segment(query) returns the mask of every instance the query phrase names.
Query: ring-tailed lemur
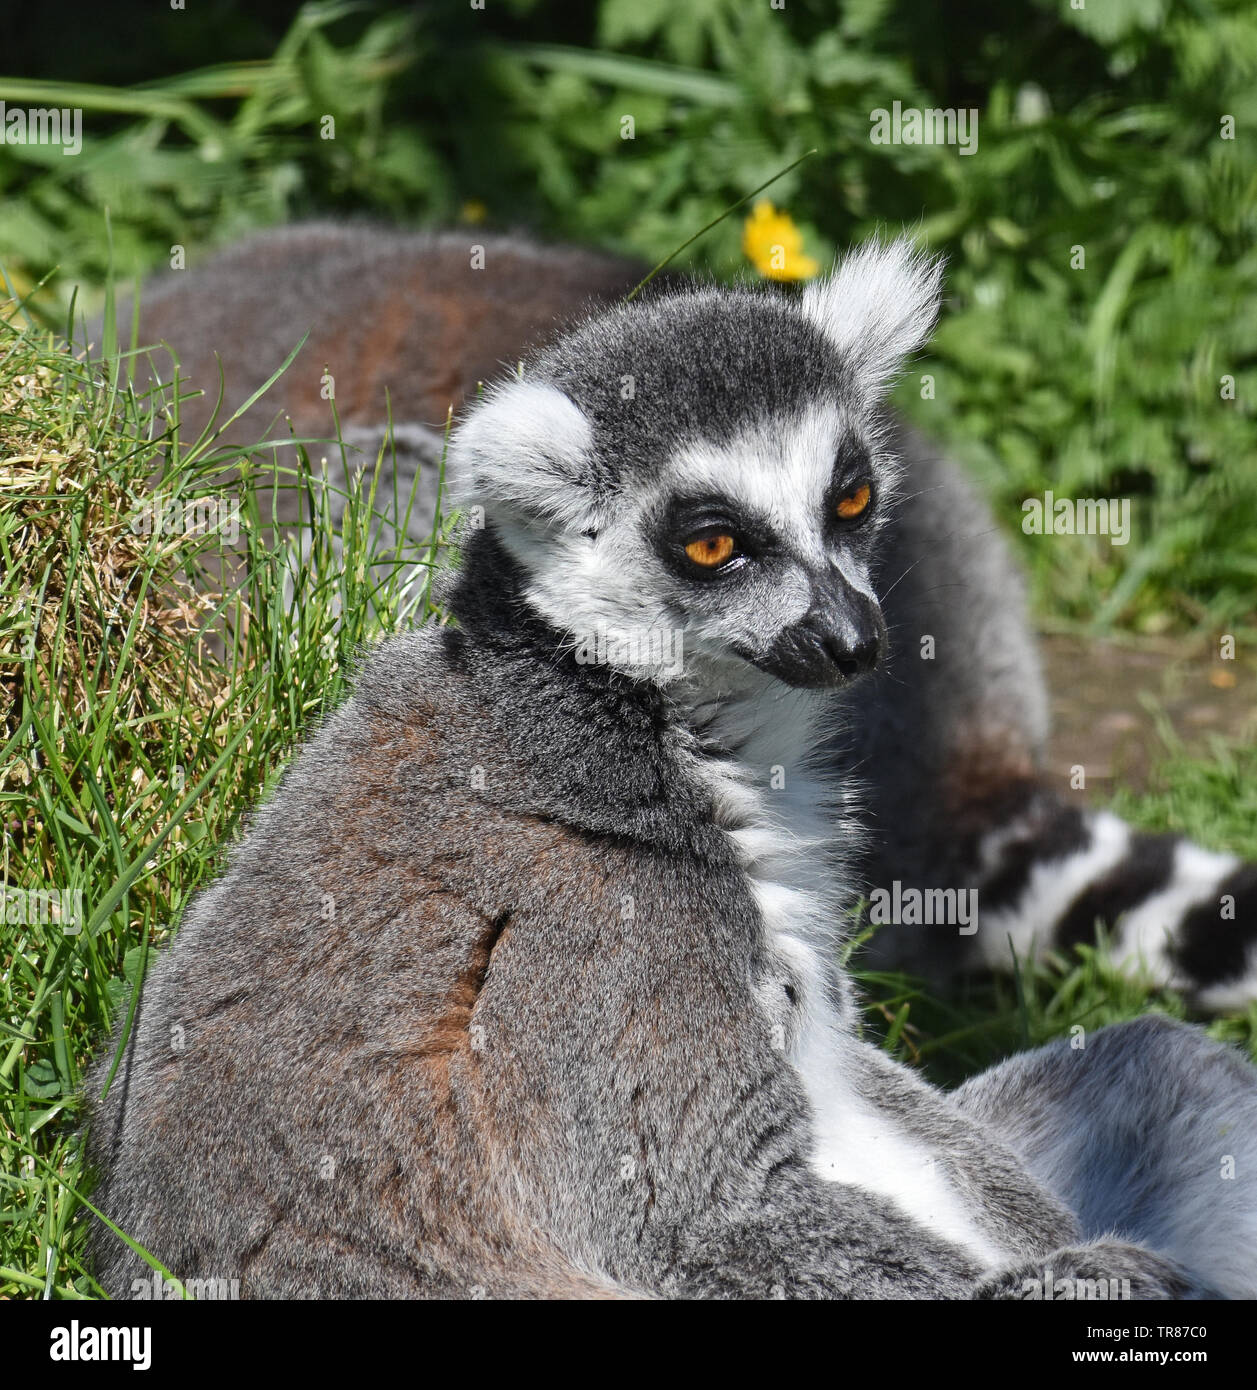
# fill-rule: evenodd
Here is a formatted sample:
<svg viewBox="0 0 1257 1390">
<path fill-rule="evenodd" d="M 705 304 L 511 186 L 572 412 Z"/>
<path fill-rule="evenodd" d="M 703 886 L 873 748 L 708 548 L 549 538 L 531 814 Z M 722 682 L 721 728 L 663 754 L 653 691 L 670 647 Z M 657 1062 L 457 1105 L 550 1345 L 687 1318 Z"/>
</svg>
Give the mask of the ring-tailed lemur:
<svg viewBox="0 0 1257 1390">
<path fill-rule="evenodd" d="M 797 304 L 771 293 L 701 290 L 609 312 L 562 339 L 473 407 L 455 439 L 470 526 L 446 602 L 455 622 L 393 639 L 369 657 L 353 696 L 300 754 L 220 879 L 196 900 L 144 991 L 126 1060 L 91 1126 L 101 1210 L 181 1278 L 239 1278 L 246 1295 L 1043 1297 L 1045 1279 L 1139 1297 L 1257 1293 L 1257 1071 L 1191 1028 L 1150 1018 L 1009 1060 L 948 1097 L 862 1039 L 833 938 L 850 890 L 844 858 L 857 840 L 843 780 L 808 762 L 827 725 L 861 718 L 857 678 L 878 662 L 887 634 L 872 575 L 902 477 L 879 396 L 898 358 L 920 344 L 934 313 L 938 269 L 898 247 L 863 252 Z M 111 1293 L 149 1289 L 148 1267 L 101 1227 L 96 1267 Z"/>
<path fill-rule="evenodd" d="M 1119 957 L 1141 960 L 1153 981 L 1176 985 L 1205 1010 L 1238 1008 L 1257 996 L 1257 866 L 1199 848 L 1180 837 L 1144 834 L 1055 793 L 1042 776 L 1048 705 L 1020 582 L 989 509 L 955 466 L 911 431 L 891 423 L 902 475 L 900 504 L 882 528 L 871 581 L 886 614 L 887 654 L 880 671 L 854 693 L 858 714 L 831 748 L 836 764 L 861 783 L 868 834 L 853 866 L 867 893 L 976 895 L 977 931 L 886 925 L 874 937 L 869 953 L 877 962 L 944 977 L 979 963 L 1001 969 L 1044 948 L 1090 941 L 1101 923 Z M 142 340 L 174 342 L 191 381 L 209 388 L 205 402 L 188 401 L 185 422 L 199 429 L 218 390 L 217 352 L 222 354 L 228 402 L 243 400 L 267 380 L 308 329 L 312 335 L 296 364 L 235 430 L 241 443 L 256 441 L 282 401 L 300 436 L 323 435 L 330 426 L 323 367 L 330 366 L 339 416 L 368 463 L 376 457 L 389 392 L 403 486 L 419 471 L 419 500 L 410 517 L 416 540 L 431 526 L 445 412 L 562 323 L 623 296 L 643 273 L 637 265 L 584 251 L 471 234 L 404 234 L 358 225 L 307 224 L 262 234 L 224 253 L 200 270 L 170 275 L 145 291 Z"/>
</svg>

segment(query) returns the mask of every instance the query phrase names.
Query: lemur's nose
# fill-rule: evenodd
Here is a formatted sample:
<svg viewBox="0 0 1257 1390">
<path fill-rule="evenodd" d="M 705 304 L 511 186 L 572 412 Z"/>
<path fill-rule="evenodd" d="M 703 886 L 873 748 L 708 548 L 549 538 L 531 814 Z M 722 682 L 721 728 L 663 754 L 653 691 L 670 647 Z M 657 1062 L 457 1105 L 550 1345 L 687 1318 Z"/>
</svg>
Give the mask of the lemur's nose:
<svg viewBox="0 0 1257 1390">
<path fill-rule="evenodd" d="M 871 633 L 850 646 L 831 633 L 825 638 L 825 646 L 835 667 L 844 678 L 849 680 L 872 671 L 877 665 L 881 656 L 881 643 L 877 633 Z"/>
<path fill-rule="evenodd" d="M 844 583 L 837 587 L 829 586 L 817 595 L 803 623 L 814 633 L 817 645 L 842 679 L 851 680 L 876 668 L 884 653 L 885 628 L 878 606 L 865 594 Z"/>
<path fill-rule="evenodd" d="M 840 686 L 877 667 L 883 655 L 886 635 L 884 621 L 875 599 L 845 581 L 827 575 L 827 582 L 815 588 L 810 606 L 802 618 L 779 631 L 769 650 L 755 662 L 790 686 L 825 689 Z"/>
</svg>

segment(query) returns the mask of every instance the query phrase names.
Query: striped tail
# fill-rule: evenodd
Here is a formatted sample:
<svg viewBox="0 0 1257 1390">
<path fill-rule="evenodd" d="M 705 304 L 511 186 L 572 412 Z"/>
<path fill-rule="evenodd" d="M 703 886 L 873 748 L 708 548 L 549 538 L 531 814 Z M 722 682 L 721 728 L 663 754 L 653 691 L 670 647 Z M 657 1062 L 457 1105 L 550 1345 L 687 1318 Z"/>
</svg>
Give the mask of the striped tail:
<svg viewBox="0 0 1257 1390">
<path fill-rule="evenodd" d="M 1112 814 L 1070 807 L 1045 790 L 1032 793 L 1021 813 L 979 840 L 977 948 L 988 967 L 1005 970 L 1011 966 L 1010 946 L 1020 960 L 1094 941 L 1102 930 L 1115 964 L 1140 966 L 1154 983 L 1177 989 L 1206 1012 L 1235 1011 L 1257 999 L 1257 865 L 1229 854 L 1210 852 L 1177 835 L 1140 833 Z"/>
</svg>

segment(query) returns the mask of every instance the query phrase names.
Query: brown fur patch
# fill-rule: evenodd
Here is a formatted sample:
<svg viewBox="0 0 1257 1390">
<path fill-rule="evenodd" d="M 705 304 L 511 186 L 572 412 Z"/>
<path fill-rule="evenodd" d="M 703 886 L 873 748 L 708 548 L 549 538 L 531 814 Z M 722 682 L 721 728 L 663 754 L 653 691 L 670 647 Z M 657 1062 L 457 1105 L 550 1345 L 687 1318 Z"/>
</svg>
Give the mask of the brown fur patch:
<svg viewBox="0 0 1257 1390">
<path fill-rule="evenodd" d="M 944 819 L 961 835 L 978 833 L 1006 819 L 1027 803 L 1038 789 L 1035 761 L 1016 731 L 986 727 L 981 729 L 958 729 L 951 740 L 948 758 L 940 783 L 940 801 Z"/>
</svg>

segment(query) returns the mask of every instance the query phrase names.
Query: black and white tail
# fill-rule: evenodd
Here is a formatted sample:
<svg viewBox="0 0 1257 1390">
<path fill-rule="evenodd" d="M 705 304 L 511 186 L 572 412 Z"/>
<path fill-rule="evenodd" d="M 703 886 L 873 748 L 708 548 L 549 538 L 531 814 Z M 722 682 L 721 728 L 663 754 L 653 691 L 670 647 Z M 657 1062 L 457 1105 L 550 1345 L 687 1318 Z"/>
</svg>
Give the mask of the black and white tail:
<svg viewBox="0 0 1257 1390">
<path fill-rule="evenodd" d="M 1103 934 L 1115 963 L 1141 969 L 1152 983 L 1180 990 L 1205 1012 L 1241 1010 L 1257 998 L 1257 866 L 1234 855 L 1209 851 L 1178 835 L 1141 833 L 1110 813 L 1071 807 L 1044 790 L 1030 794 L 1021 812 L 979 838 L 976 884 L 979 928 L 972 940 L 984 963 L 996 969 L 1009 968 L 1013 951 L 1021 961 L 1053 948 L 1068 951 Z"/>
<path fill-rule="evenodd" d="M 869 942 L 869 961 L 940 981 L 974 966 L 1007 971 L 1013 963 L 1105 937 L 1116 960 L 1146 970 L 1145 980 L 1179 990 L 1201 1011 L 1230 1012 L 1257 1002 L 1257 864 L 1200 847 L 1177 835 L 1140 833 L 1112 814 L 1087 808 L 1055 784 L 1045 769 L 1050 721 L 1048 695 L 1020 575 L 990 509 L 960 468 L 911 431 L 903 431 L 898 446 L 912 484 L 885 539 L 884 576 L 879 590 L 891 644 L 886 669 L 852 692 L 845 731 L 834 740 L 835 766 L 865 789 L 870 843 L 863 875 L 866 886 L 966 893 L 964 924 L 885 926 Z"/>
</svg>

